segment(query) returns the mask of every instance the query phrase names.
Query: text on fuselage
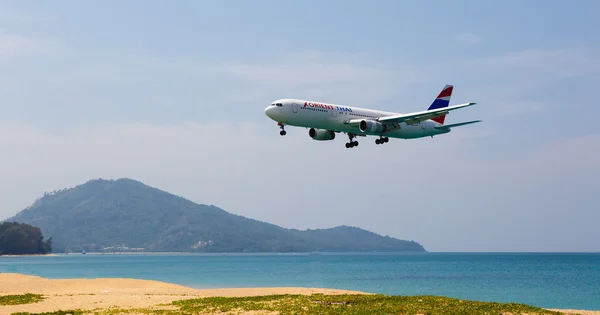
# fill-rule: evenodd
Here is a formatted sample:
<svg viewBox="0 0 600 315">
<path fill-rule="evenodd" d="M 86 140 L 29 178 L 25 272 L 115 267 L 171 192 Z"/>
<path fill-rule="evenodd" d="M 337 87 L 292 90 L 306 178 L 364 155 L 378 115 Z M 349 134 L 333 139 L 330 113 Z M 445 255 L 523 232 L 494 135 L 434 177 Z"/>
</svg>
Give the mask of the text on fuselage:
<svg viewBox="0 0 600 315">
<path fill-rule="evenodd" d="M 309 102 L 305 102 L 304 105 L 304 107 L 313 107 L 327 109 L 342 111 L 348 112 L 352 112 L 352 109 L 347 107 L 337 106 L 330 105 L 326 104 L 316 103 Z"/>
</svg>

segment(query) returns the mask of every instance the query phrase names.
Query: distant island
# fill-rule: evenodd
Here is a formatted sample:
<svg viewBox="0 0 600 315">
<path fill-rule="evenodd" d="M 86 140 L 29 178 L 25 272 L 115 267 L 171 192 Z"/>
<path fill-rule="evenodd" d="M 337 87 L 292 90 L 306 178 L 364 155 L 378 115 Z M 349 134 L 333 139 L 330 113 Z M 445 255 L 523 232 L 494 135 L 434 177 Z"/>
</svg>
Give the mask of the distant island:
<svg viewBox="0 0 600 315">
<path fill-rule="evenodd" d="M 51 237 L 45 241 L 40 228 L 32 226 L 28 224 L 23 224 L 16 222 L 2 222 L 0 225 L 0 255 L 23 255 L 46 254 L 52 252 L 52 239 Z"/>
<path fill-rule="evenodd" d="M 44 235 L 52 236 L 53 253 L 71 252 L 277 252 L 425 252 L 424 248 L 418 242 L 402 240 L 381 235 L 355 227 L 342 226 L 326 229 L 304 230 L 290 229 L 229 213 L 215 206 L 197 204 L 183 198 L 131 179 L 124 178 L 116 180 L 94 179 L 73 188 L 46 193 L 31 205 L 6 221 L 26 223 L 40 228 Z"/>
</svg>

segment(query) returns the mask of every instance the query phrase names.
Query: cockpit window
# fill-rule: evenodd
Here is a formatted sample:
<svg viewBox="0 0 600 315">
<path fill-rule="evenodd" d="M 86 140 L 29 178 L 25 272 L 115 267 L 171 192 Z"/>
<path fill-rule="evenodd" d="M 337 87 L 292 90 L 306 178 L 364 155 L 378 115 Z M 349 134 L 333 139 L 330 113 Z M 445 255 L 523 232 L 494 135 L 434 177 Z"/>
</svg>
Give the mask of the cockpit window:
<svg viewBox="0 0 600 315">
<path fill-rule="evenodd" d="M 279 107 L 283 106 L 282 105 L 282 103 L 276 103 L 275 105 Z"/>
</svg>

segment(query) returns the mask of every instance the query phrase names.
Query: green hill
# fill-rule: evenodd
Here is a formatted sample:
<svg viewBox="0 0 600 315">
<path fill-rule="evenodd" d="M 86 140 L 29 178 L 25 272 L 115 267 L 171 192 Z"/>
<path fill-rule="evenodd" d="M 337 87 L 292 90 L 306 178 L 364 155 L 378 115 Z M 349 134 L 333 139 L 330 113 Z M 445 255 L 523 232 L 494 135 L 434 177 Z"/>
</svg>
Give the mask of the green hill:
<svg viewBox="0 0 600 315">
<path fill-rule="evenodd" d="M 6 221 L 16 221 L 40 227 L 44 235 L 53 239 L 53 252 L 80 251 L 113 251 L 118 250 L 206 252 L 338 252 L 377 251 L 381 252 L 426 251 L 419 243 L 386 237 L 354 227 L 340 226 L 335 228 L 303 231 L 290 229 L 232 214 L 215 206 L 198 204 L 131 179 L 106 180 L 96 179 L 75 187 L 46 194 L 32 205 Z"/>
</svg>

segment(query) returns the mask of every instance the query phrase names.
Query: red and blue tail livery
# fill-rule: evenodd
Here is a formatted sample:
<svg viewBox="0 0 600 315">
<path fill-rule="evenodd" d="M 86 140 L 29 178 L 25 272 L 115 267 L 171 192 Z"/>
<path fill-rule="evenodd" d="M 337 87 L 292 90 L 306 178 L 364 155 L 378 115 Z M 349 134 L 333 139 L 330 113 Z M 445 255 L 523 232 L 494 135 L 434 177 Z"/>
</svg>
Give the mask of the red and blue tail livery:
<svg viewBox="0 0 600 315">
<path fill-rule="evenodd" d="M 432 110 L 437 109 L 448 107 L 449 105 L 453 90 L 453 85 L 446 85 L 439 94 L 436 98 L 431 104 L 428 110 Z M 445 115 L 442 116 L 430 119 L 441 124 L 444 124 L 445 119 Z"/>
<path fill-rule="evenodd" d="M 451 112 L 459 109 L 475 105 L 477 103 L 471 102 L 449 106 L 453 90 L 453 85 L 446 85 L 431 104 L 427 110 L 407 113 L 401 113 L 365 108 L 288 98 L 275 100 L 265 110 L 265 114 L 277 123 L 280 129 L 280 135 L 286 135 L 285 126 L 301 127 L 309 129 L 308 134 L 313 140 L 324 141 L 336 139 L 336 134 L 343 133 L 347 134 L 349 141 L 345 145 L 347 149 L 358 146 L 357 137 L 376 136 L 375 143 L 379 145 L 389 142 L 389 138 L 408 139 L 431 137 L 448 133 L 454 128 L 480 122 L 482 120 L 476 120 L 446 124 L 444 124 L 446 116 Z"/>
</svg>

